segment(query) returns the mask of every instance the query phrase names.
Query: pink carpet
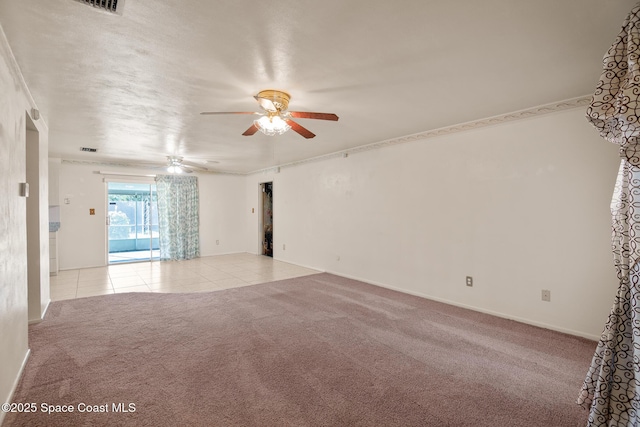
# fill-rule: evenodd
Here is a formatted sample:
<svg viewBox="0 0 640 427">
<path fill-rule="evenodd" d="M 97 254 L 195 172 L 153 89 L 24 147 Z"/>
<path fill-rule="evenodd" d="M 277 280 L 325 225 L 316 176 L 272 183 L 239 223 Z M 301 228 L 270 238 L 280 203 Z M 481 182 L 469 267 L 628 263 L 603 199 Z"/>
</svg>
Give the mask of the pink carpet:
<svg viewBox="0 0 640 427">
<path fill-rule="evenodd" d="M 595 342 L 435 302 L 324 273 L 305 277 L 222 291 L 193 294 L 129 293 L 53 302 L 44 321 L 29 328 L 32 353 L 14 398 L 16 403 L 34 403 L 35 413 L 7 413 L 3 427 L 30 426 L 378 426 L 569 427 L 586 425 L 587 415 L 575 402 L 595 347 Z M 73 413 L 45 413 L 50 405 L 71 405 Z M 87 406 L 98 410 L 106 408 L 109 412 L 86 412 Z"/>
</svg>

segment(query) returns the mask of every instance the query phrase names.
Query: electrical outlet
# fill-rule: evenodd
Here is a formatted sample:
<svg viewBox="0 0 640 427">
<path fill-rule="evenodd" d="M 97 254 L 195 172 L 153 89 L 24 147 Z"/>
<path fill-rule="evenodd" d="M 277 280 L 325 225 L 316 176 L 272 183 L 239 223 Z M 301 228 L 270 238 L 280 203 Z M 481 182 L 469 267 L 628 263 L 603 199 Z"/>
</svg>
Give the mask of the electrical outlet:
<svg viewBox="0 0 640 427">
<path fill-rule="evenodd" d="M 340 257 L 338 254 L 336 257 L 336 261 L 340 261 Z"/>
<path fill-rule="evenodd" d="M 473 286 L 473 278 L 470 276 L 466 276 L 466 286 L 471 287 Z"/>
<path fill-rule="evenodd" d="M 283 250 L 285 250 L 285 244 L 283 244 L 282 247 Z"/>
<path fill-rule="evenodd" d="M 551 300 L 550 290 L 542 290 L 541 293 L 541 297 L 542 301 L 548 302 L 552 301 Z"/>
<path fill-rule="evenodd" d="M 216 240 L 216 245 L 219 245 L 219 240 Z"/>
</svg>

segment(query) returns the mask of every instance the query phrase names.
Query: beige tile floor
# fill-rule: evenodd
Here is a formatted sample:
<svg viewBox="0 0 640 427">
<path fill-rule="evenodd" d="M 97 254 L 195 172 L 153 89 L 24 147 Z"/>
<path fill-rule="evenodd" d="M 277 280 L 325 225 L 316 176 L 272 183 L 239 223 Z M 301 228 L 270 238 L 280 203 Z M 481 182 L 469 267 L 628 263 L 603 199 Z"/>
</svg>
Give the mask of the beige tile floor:
<svg viewBox="0 0 640 427">
<path fill-rule="evenodd" d="M 52 301 L 126 292 L 196 292 L 209 291 L 249 285 L 319 273 L 320 271 L 294 265 L 264 256 L 242 253 L 236 254 L 205 257 L 184 261 L 157 261 L 111 265 L 102 267 L 60 271 L 57 276 L 50 276 L 51 296 Z"/>
</svg>

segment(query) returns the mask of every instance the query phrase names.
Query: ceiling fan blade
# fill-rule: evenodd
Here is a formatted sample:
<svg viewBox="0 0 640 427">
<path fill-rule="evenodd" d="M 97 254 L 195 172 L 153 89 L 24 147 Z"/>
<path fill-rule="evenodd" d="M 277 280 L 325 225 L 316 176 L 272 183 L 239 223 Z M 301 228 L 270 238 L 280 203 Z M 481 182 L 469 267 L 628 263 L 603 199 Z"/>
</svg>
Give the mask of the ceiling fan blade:
<svg viewBox="0 0 640 427">
<path fill-rule="evenodd" d="M 185 162 L 183 161 L 181 165 L 182 168 L 197 171 L 207 171 L 210 170 L 206 167 L 189 162 Z"/>
<path fill-rule="evenodd" d="M 308 139 L 315 137 L 316 135 L 312 133 L 312 132 L 300 125 L 294 121 L 289 119 L 285 119 L 286 123 L 296 132 L 302 136 Z"/>
<path fill-rule="evenodd" d="M 204 165 L 212 164 L 216 164 L 220 162 L 213 160 L 194 160 L 196 159 L 188 161 L 184 160 L 182 162 L 183 165 L 196 169 L 199 169 L 208 170 L 206 166 Z"/>
<path fill-rule="evenodd" d="M 338 121 L 339 117 L 335 114 L 331 113 L 304 112 L 293 111 L 289 111 L 290 116 L 295 118 L 318 119 L 323 120 Z"/>
<path fill-rule="evenodd" d="M 277 108 L 273 101 L 267 98 L 260 97 L 258 96 L 254 96 L 254 97 L 259 104 L 261 108 L 263 108 L 265 111 L 269 111 L 274 112 L 279 110 Z"/>
<path fill-rule="evenodd" d="M 242 135 L 246 136 L 250 136 L 255 134 L 258 130 L 258 127 L 254 124 L 252 124 Z"/>
<path fill-rule="evenodd" d="M 215 115 L 234 114 L 249 114 L 253 115 L 256 114 L 260 114 L 262 113 L 254 112 L 202 112 L 199 114 L 204 115 Z"/>
</svg>

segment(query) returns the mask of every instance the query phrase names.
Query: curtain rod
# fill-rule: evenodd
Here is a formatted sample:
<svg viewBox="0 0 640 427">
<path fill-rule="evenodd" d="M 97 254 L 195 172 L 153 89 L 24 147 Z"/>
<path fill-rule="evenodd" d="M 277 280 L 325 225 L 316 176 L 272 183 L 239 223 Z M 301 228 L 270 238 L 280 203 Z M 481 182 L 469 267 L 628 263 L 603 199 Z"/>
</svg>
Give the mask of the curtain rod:
<svg viewBox="0 0 640 427">
<path fill-rule="evenodd" d="M 154 178 L 157 176 L 154 174 L 140 174 L 121 172 L 100 171 L 96 171 L 93 173 L 104 175 L 122 176 L 139 177 L 149 177 Z"/>
</svg>

